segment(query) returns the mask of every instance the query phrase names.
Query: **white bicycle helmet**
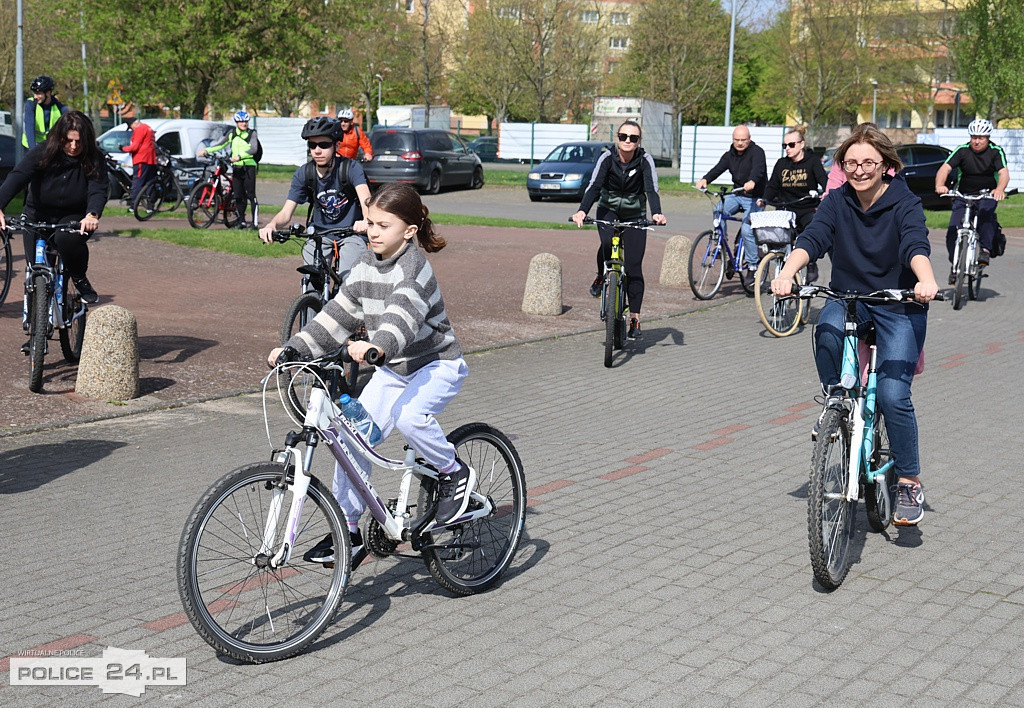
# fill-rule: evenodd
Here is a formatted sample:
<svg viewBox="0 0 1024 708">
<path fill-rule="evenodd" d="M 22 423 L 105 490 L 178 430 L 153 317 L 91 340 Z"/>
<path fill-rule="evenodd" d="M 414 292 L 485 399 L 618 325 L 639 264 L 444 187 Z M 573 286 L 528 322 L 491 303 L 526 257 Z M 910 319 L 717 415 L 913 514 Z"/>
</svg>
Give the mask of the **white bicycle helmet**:
<svg viewBox="0 0 1024 708">
<path fill-rule="evenodd" d="M 348 108 L 338 110 L 337 119 L 340 120 L 348 120 L 350 121 L 354 119 L 354 114 L 352 110 Z"/>
<path fill-rule="evenodd" d="M 247 122 L 250 120 L 250 116 L 245 110 L 240 110 L 234 114 L 233 119 L 236 122 Z"/>
<path fill-rule="evenodd" d="M 968 127 L 969 136 L 990 136 L 993 130 L 993 125 L 988 119 L 976 119 L 971 122 Z"/>
</svg>

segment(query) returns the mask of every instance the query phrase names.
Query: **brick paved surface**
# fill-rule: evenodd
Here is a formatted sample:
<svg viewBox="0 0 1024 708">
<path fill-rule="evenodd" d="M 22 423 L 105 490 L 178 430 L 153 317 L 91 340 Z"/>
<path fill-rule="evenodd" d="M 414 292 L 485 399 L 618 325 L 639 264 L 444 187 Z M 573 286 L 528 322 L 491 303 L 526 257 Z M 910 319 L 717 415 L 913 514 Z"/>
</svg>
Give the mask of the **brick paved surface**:
<svg viewBox="0 0 1024 708">
<path fill-rule="evenodd" d="M 926 370 L 915 384 L 928 512 L 920 529 L 870 533 L 860 505 L 854 565 L 842 588 L 826 594 L 811 579 L 806 540 L 806 482 L 816 387 L 807 330 L 782 341 L 764 336 L 748 299 L 649 323 L 642 344 L 629 347 L 610 371 L 601 366 L 601 334 L 592 332 L 473 354 L 466 386 L 441 419 L 445 427 L 486 419 L 514 436 L 527 472 L 530 501 L 523 549 L 503 584 L 483 596 L 456 599 L 441 591 L 417 560 L 366 563 L 355 573 L 339 619 L 306 654 L 285 662 L 255 668 L 219 659 L 188 624 L 180 624 L 173 558 L 185 516 L 206 487 L 226 470 L 268 456 L 258 398 L 250 395 L 0 439 L 0 527 L 7 534 L 0 658 L 40 647 L 79 647 L 90 657 L 111 646 L 188 659 L 188 685 L 149 688 L 142 699 L 181 704 L 257 706 L 290 704 L 493 705 L 1024 705 L 1024 534 L 1019 493 L 1021 442 L 1015 373 L 1024 363 L 1024 322 L 1021 317 L 1024 247 L 1014 238 L 977 301 L 958 312 L 939 302 L 929 317 Z M 12 687 L 3 673 L 0 702 L 9 705 L 87 705 L 105 700 L 98 687 Z M 134 705 L 138 698 L 109 698 L 111 705 Z"/>
</svg>

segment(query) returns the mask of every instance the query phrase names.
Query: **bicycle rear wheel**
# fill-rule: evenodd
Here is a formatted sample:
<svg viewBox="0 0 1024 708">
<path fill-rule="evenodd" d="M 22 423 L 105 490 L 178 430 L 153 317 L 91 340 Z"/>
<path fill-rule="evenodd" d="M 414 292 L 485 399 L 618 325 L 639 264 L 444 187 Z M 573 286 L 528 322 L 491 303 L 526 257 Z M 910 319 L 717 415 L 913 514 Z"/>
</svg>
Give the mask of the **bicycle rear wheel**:
<svg viewBox="0 0 1024 708">
<path fill-rule="evenodd" d="M 158 181 L 154 180 L 145 187 L 136 203 L 133 211 L 136 219 L 140 221 L 145 221 L 151 218 L 161 208 L 163 201 L 163 187 Z"/>
<path fill-rule="evenodd" d="M 270 554 L 277 553 L 285 539 L 291 491 L 278 489 L 283 467 L 270 461 L 239 468 L 222 477 L 205 493 L 189 515 L 180 540 L 177 559 L 178 590 L 185 612 L 197 632 L 217 651 L 245 662 L 259 663 L 283 659 L 300 653 L 322 633 L 340 605 L 350 574 L 351 550 L 346 521 L 332 494 L 316 478 L 312 478 L 289 564 L 275 569 L 268 565 L 269 556 L 259 553 L 262 542 L 272 534 L 276 540 Z M 303 561 L 302 556 L 328 534 L 333 535 L 335 552 L 334 567 Z M 267 528 L 270 505 L 275 496 L 284 503 L 275 528 Z"/>
<path fill-rule="evenodd" d="M 800 327 L 803 301 L 795 298 L 778 298 L 771 292 L 770 283 L 781 271 L 784 264 L 784 255 L 778 252 L 770 251 L 760 262 L 755 276 L 754 293 L 756 308 L 761 322 L 770 333 L 777 337 L 789 336 Z M 794 278 L 794 286 L 799 289 L 800 279 L 798 274 Z"/>
<path fill-rule="evenodd" d="M 492 426 L 482 423 L 472 423 L 460 427 L 447 436 L 455 447 L 458 458 L 477 472 L 475 492 L 488 498 L 494 510 L 489 516 L 468 523 L 445 527 L 428 534 L 423 554 L 428 569 L 437 582 L 452 593 L 466 595 L 482 592 L 493 586 L 513 561 L 521 541 L 524 529 L 526 506 L 526 481 L 521 461 L 515 448 L 505 435 Z M 422 478 L 418 506 L 422 510 L 432 509 L 437 502 L 435 481 L 431 478 Z M 471 500 L 469 510 L 475 509 L 476 502 Z"/>
<path fill-rule="evenodd" d="M 10 239 L 5 235 L 2 236 L 3 245 L 0 251 L 0 305 L 3 304 L 9 291 L 13 276 L 13 265 Z"/>
<path fill-rule="evenodd" d="M 187 207 L 187 217 L 190 224 L 193 228 L 209 228 L 216 219 L 221 209 L 221 196 L 212 183 L 202 182 L 197 184 L 191 189 Z"/>
<path fill-rule="evenodd" d="M 39 392 L 42 388 L 43 366 L 50 326 L 49 309 L 51 297 L 50 288 L 48 279 L 44 275 L 40 274 L 33 277 L 32 284 L 33 289 L 29 313 L 30 321 L 30 349 L 29 353 L 30 367 L 29 390 L 33 392 Z"/>
<path fill-rule="evenodd" d="M 890 467 L 882 480 L 867 483 L 864 494 L 866 511 L 870 527 L 877 532 L 882 532 L 888 527 L 893 518 L 896 490 L 898 478 L 894 467 Z M 870 467 L 877 470 L 891 459 L 891 452 L 888 434 L 883 417 L 880 413 L 875 422 L 874 437 L 874 452 Z"/>
<path fill-rule="evenodd" d="M 66 274 L 63 279 L 62 294 L 62 320 L 70 325 L 59 329 L 59 338 L 63 356 L 67 362 L 73 364 L 79 362 L 83 344 L 87 318 L 87 308 L 80 299 L 76 291 L 69 286 L 70 279 Z M 75 318 L 75 314 L 81 308 L 81 314 Z"/>
<path fill-rule="evenodd" d="M 726 266 L 724 254 L 716 231 L 708 230 L 698 235 L 691 247 L 688 264 L 688 278 L 691 290 L 697 299 L 704 300 L 712 298 L 719 290 L 724 279 Z"/>
<path fill-rule="evenodd" d="M 855 522 L 856 501 L 847 501 L 845 497 L 847 482 L 847 467 L 851 453 L 846 422 L 848 414 L 846 410 L 833 408 L 826 411 L 819 426 L 819 432 L 814 447 L 809 483 L 808 506 L 808 533 L 811 562 L 814 578 L 827 589 L 838 588 L 848 573 L 850 562 L 850 548 Z"/>
</svg>

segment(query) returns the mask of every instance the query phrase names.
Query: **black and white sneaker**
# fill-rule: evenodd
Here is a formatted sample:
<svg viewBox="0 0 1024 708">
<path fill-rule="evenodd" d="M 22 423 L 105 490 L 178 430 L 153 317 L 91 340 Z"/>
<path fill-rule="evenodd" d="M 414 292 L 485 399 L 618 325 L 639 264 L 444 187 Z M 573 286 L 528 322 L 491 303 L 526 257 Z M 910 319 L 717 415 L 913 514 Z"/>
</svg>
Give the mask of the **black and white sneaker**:
<svg viewBox="0 0 1024 708">
<path fill-rule="evenodd" d="M 328 534 L 317 544 L 303 555 L 303 559 L 308 562 L 319 563 L 328 563 L 334 561 L 334 553 L 333 538 L 331 534 Z"/>
<path fill-rule="evenodd" d="M 357 529 L 354 533 L 350 531 L 351 553 L 351 562 L 350 566 L 352 570 L 355 570 L 367 556 L 367 549 L 362 538 L 361 531 Z"/>
<path fill-rule="evenodd" d="M 475 486 L 477 472 L 457 459 L 458 466 L 453 472 L 438 474 L 438 505 L 435 520 L 436 525 L 444 525 L 450 523 L 463 514 L 468 506 L 470 495 Z"/>
<path fill-rule="evenodd" d="M 630 322 L 627 334 L 627 339 L 633 341 L 639 340 L 643 337 L 639 320 L 631 319 Z"/>
</svg>

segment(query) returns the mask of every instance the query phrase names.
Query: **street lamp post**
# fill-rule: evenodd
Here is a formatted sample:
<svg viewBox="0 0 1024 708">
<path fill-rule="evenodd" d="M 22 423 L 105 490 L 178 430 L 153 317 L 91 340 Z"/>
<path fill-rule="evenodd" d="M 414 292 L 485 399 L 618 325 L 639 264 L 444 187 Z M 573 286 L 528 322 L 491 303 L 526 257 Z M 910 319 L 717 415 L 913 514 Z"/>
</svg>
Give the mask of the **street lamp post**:
<svg viewBox="0 0 1024 708">
<path fill-rule="evenodd" d="M 731 22 L 728 64 L 727 85 L 727 93 L 725 106 L 724 125 L 727 127 L 731 125 L 731 101 L 734 58 L 735 29 L 736 17 L 736 0 L 732 0 L 731 7 Z"/>
<path fill-rule="evenodd" d="M 878 83 L 876 80 L 872 80 L 871 83 L 873 87 L 872 119 L 872 123 L 877 123 L 877 101 Z"/>
</svg>

